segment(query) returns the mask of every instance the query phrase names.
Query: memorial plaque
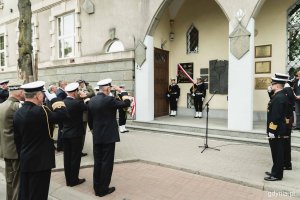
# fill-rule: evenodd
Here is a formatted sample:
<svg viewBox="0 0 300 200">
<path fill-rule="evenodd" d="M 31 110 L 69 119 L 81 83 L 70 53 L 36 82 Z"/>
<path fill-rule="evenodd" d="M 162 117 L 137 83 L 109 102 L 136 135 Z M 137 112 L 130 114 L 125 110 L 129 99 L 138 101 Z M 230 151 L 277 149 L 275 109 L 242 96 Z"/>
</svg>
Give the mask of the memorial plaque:
<svg viewBox="0 0 300 200">
<path fill-rule="evenodd" d="M 180 63 L 180 64 L 184 70 L 185 70 L 188 75 L 189 73 L 189 75 L 193 80 L 193 63 Z M 178 69 L 177 83 L 191 83 L 191 82 L 182 71 Z"/>
<path fill-rule="evenodd" d="M 257 77 L 259 78 L 255 78 L 255 89 L 258 90 L 266 90 L 271 84 L 272 79 L 269 77 Z"/>
<path fill-rule="evenodd" d="M 209 61 L 209 91 L 210 93 L 214 93 L 216 90 L 216 94 L 228 94 L 228 61 L 226 60 L 213 60 Z"/>
</svg>

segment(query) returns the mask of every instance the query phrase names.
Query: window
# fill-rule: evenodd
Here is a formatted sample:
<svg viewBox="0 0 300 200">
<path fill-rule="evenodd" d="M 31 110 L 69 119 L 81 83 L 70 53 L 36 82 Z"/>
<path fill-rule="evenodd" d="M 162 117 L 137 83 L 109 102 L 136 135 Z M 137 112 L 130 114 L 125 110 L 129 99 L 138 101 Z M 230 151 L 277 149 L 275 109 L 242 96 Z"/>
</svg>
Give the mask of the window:
<svg viewBox="0 0 300 200">
<path fill-rule="evenodd" d="M 297 2 L 289 11 L 288 13 L 287 28 L 288 39 L 287 44 L 287 65 L 289 69 L 294 68 L 294 69 L 300 67 L 300 1 Z"/>
<path fill-rule="evenodd" d="M 121 41 L 117 40 L 115 40 L 108 46 L 107 51 L 107 53 L 116 52 L 124 51 L 124 46 Z"/>
<path fill-rule="evenodd" d="M 198 53 L 199 34 L 198 30 L 193 26 L 195 25 L 191 25 L 191 26 L 187 32 L 186 39 L 187 37 L 187 54 L 196 53 Z"/>
<path fill-rule="evenodd" d="M 4 35 L 0 35 L 0 67 L 6 66 L 5 65 L 5 46 L 4 41 L 5 43 L 4 39 Z"/>
<path fill-rule="evenodd" d="M 75 36 L 74 16 L 73 12 L 72 14 L 68 14 L 60 17 L 58 17 L 58 54 L 59 58 L 67 58 L 74 57 Z"/>
</svg>

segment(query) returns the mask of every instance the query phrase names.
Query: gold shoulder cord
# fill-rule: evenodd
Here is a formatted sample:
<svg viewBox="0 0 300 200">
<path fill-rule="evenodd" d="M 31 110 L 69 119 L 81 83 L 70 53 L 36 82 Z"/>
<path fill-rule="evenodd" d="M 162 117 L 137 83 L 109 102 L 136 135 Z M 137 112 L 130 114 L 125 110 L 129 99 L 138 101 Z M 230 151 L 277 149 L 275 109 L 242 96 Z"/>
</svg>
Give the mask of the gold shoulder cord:
<svg viewBox="0 0 300 200">
<path fill-rule="evenodd" d="M 51 136 L 50 126 L 49 123 L 48 114 L 45 108 L 47 108 L 51 113 L 51 110 L 47 107 L 43 105 L 42 106 L 42 107 L 46 115 L 47 124 L 48 128 L 48 131 L 50 139 L 54 140 L 53 139 L 53 136 Z"/>
</svg>

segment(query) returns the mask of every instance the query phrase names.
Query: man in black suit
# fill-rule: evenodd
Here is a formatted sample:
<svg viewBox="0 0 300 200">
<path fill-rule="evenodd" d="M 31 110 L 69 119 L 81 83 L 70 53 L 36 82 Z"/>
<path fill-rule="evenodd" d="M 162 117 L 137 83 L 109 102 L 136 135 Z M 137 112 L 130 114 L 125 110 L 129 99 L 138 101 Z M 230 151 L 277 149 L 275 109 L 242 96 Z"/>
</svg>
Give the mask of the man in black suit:
<svg viewBox="0 0 300 200">
<path fill-rule="evenodd" d="M 116 118 L 116 112 L 118 108 L 125 108 L 130 106 L 130 97 L 126 96 L 123 96 L 121 101 L 116 100 L 113 96 L 109 96 L 111 89 L 111 79 L 105 79 L 96 83 L 99 87 L 100 92 L 94 97 L 90 101 L 88 107 L 88 123 L 89 127 L 93 134 L 94 167 L 93 181 L 93 185 L 96 196 L 102 197 L 115 191 L 115 187 L 109 187 L 111 180 L 112 173 L 113 169 L 114 155 L 115 151 L 115 143 L 120 141 L 118 126 Z M 120 92 L 120 88 L 115 86 L 115 89 Z"/>
<path fill-rule="evenodd" d="M 55 94 L 50 94 L 47 90 L 45 94 L 52 104 L 52 112 L 48 107 L 43 106 L 44 96 L 43 89 L 45 82 L 41 81 L 37 81 L 20 86 L 25 92 L 25 101 L 21 108 L 17 110 L 14 116 L 14 127 L 15 135 L 14 133 L 15 142 L 20 161 L 20 170 L 21 174 L 20 183 L 20 200 L 48 200 L 48 195 L 51 173 L 51 169 L 55 167 L 55 153 L 53 139 L 53 125 L 66 119 L 68 114 L 64 103 L 57 98 Z"/>
<path fill-rule="evenodd" d="M 87 110 L 87 106 L 82 100 L 78 99 L 79 95 L 78 89 L 79 85 L 78 83 L 69 83 L 65 88 L 66 93 L 67 91 L 67 96 L 64 100 L 69 116 L 69 118 L 63 122 L 63 135 L 64 157 L 64 167 L 66 182 L 67 186 L 75 186 L 85 182 L 85 179 L 80 179 L 79 174 L 81 158 L 82 144 L 82 138 L 84 135 L 84 127 L 82 121 L 83 116 L 83 112 Z"/>
<path fill-rule="evenodd" d="M 0 81 L 0 103 L 3 103 L 9 96 L 8 86 L 6 85 L 10 82 L 7 80 L 3 80 L 5 81 Z"/>
<path fill-rule="evenodd" d="M 61 99 L 63 101 L 67 96 L 66 91 L 65 93 L 65 88 L 67 84 L 67 82 L 65 81 L 60 81 L 58 82 L 59 86 L 59 87 L 56 93 L 57 98 Z M 59 126 L 58 130 L 57 141 L 57 151 L 60 152 L 58 151 L 63 151 L 63 144 L 62 137 L 63 125 L 62 123 L 58 123 L 58 128 Z"/>
<path fill-rule="evenodd" d="M 296 121 L 296 125 L 295 130 L 300 130 L 300 100 L 298 97 L 296 101 L 295 100 L 295 105 Z M 298 70 L 295 75 L 296 81 L 295 81 L 293 86 L 294 92 L 296 96 L 300 97 L 300 70 Z"/>
</svg>

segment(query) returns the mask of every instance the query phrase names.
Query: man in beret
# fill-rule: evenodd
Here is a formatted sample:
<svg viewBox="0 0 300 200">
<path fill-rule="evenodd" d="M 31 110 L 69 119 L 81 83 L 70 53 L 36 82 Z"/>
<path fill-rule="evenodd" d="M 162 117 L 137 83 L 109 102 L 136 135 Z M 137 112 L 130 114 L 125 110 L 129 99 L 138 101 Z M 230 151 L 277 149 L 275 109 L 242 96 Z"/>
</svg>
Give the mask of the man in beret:
<svg viewBox="0 0 300 200">
<path fill-rule="evenodd" d="M 273 164 L 271 172 L 266 172 L 267 177 L 264 178 L 264 180 L 269 181 L 277 181 L 283 178 L 284 154 L 284 136 L 286 132 L 286 119 L 288 107 L 288 99 L 283 89 L 285 84 L 287 80 L 286 79 L 276 78 L 272 77 L 272 91 L 274 91 L 274 94 L 271 99 L 268 105 L 267 122 L 267 132 L 272 156 Z"/>
<path fill-rule="evenodd" d="M 115 148 L 115 143 L 120 141 L 118 126 L 116 115 L 117 109 L 121 108 L 125 108 L 130 106 L 130 97 L 124 95 L 122 98 L 123 101 L 119 101 L 114 97 L 109 95 L 111 91 L 111 79 L 105 79 L 98 82 L 97 84 L 99 87 L 99 93 L 94 97 L 90 101 L 88 105 L 88 121 L 89 127 L 92 132 L 93 136 L 94 166 L 93 183 L 94 190 L 96 196 L 102 197 L 115 191 L 115 187 L 109 187 L 111 179 L 113 168 Z M 121 92 L 121 88 L 114 86 L 115 89 L 119 92 Z"/>
<path fill-rule="evenodd" d="M 17 150 L 20 160 L 20 170 L 21 174 L 20 185 L 20 199 L 33 200 L 47 200 L 51 174 L 51 169 L 55 167 L 55 152 L 53 138 L 54 123 L 62 122 L 67 119 L 68 115 L 65 105 L 61 100 L 57 98 L 55 94 L 51 94 L 46 90 L 44 94 L 44 87 L 45 82 L 41 81 L 37 81 L 20 86 L 25 92 L 25 101 L 20 109 L 17 110 L 14 116 L 14 130 L 15 132 L 14 137 Z M 45 94 L 47 98 L 51 103 L 52 111 L 49 107 L 43 106 L 44 98 Z"/>
<path fill-rule="evenodd" d="M 15 113 L 21 106 L 21 101 L 24 101 L 24 91 L 20 88 L 24 81 L 16 81 L 14 82 L 10 82 L 8 86 L 9 90 L 9 96 L 7 100 L 0 104 L 0 111 L 1 109 L 0 116 L 0 157 L 4 158 L 5 164 L 6 189 L 6 199 L 13 200 L 19 200 L 20 173 L 19 169 L 20 165 L 19 158 L 17 152 L 15 143 L 14 138 L 13 117 Z"/>
<path fill-rule="evenodd" d="M 8 86 L 7 86 L 9 82 L 8 80 L 3 80 L 5 81 L 0 81 L 0 103 L 2 103 L 9 97 Z"/>
</svg>

